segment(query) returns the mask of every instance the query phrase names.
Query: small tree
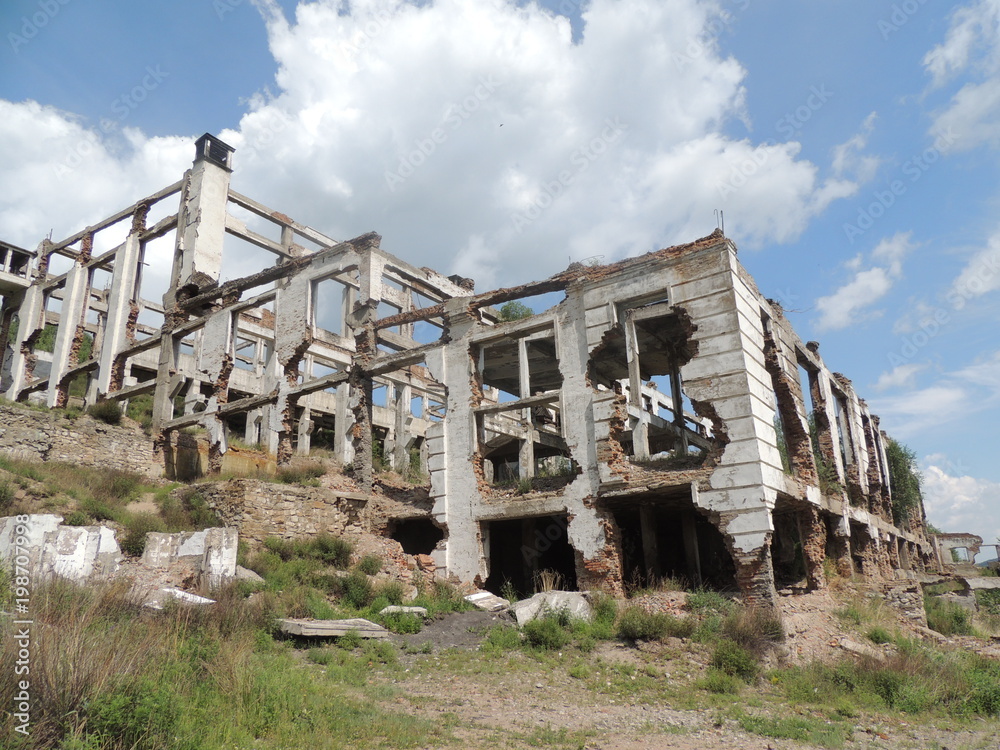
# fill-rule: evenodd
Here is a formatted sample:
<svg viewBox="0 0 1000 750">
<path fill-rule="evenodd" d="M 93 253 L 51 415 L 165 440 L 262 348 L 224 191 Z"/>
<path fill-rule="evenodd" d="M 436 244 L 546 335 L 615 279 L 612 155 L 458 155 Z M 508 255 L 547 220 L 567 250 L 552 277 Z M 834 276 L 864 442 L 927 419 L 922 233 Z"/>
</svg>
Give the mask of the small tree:
<svg viewBox="0 0 1000 750">
<path fill-rule="evenodd" d="M 534 314 L 533 310 L 526 305 L 516 300 L 507 302 L 499 308 L 499 318 L 500 322 L 509 322 L 524 319 L 530 317 Z"/>
<path fill-rule="evenodd" d="M 891 483 L 893 520 L 897 524 L 909 519 L 912 512 L 920 507 L 922 502 L 921 483 L 921 476 L 917 467 L 915 451 L 889 437 L 886 446 L 889 474 Z"/>
</svg>

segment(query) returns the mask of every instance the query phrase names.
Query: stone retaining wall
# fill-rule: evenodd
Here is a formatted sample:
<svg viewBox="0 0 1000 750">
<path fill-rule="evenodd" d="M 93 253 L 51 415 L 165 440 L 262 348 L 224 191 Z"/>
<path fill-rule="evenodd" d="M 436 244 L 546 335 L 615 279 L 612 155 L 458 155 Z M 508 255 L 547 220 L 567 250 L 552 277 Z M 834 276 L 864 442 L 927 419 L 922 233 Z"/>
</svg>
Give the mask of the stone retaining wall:
<svg viewBox="0 0 1000 750">
<path fill-rule="evenodd" d="M 63 411 L 41 411 L 0 403 L 0 455 L 23 460 L 60 462 L 130 471 L 152 478 L 163 477 L 164 467 L 154 454 L 152 439 L 132 422 L 112 426 L 83 414 L 72 420 L 66 418 Z"/>
<path fill-rule="evenodd" d="M 272 483 L 254 479 L 234 479 L 224 482 L 199 484 L 197 490 L 224 525 L 239 528 L 240 539 L 259 546 L 269 536 L 288 538 L 310 537 L 322 534 L 341 535 L 351 526 L 358 526 L 356 505 L 359 501 L 352 496 L 339 495 L 320 487 L 304 487 Z"/>
</svg>

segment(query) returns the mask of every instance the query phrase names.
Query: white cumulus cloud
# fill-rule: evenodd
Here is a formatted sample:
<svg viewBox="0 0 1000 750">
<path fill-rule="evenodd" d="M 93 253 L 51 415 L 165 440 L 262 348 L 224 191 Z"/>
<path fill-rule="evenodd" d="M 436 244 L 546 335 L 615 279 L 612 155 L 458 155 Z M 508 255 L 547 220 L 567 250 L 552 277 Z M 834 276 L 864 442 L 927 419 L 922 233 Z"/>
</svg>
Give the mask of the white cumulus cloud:
<svg viewBox="0 0 1000 750">
<path fill-rule="evenodd" d="M 881 312 L 869 309 L 891 290 L 894 284 L 902 275 L 902 260 L 913 247 L 909 231 L 882 240 L 871 253 L 871 261 L 879 264 L 862 269 L 863 261 L 856 257 L 847 262 L 848 269 L 852 271 L 853 277 L 830 295 L 817 299 L 816 306 L 820 314 L 817 325 L 820 330 L 836 330 L 845 328 L 861 321 L 879 316 Z"/>
<path fill-rule="evenodd" d="M 912 387 L 915 383 L 916 375 L 928 366 L 924 364 L 910 363 L 897 366 L 889 371 L 882 373 L 875 386 L 876 390 L 882 391 L 897 388 L 907 388 Z"/>
<path fill-rule="evenodd" d="M 977 534 L 983 538 L 985 544 L 996 544 L 1000 535 L 1000 483 L 970 476 L 941 461 L 941 455 L 926 458 L 922 470 L 922 492 L 929 521 L 945 532 L 965 532 Z M 983 559 L 991 557 L 987 552 Z"/>
<path fill-rule="evenodd" d="M 749 247 L 794 240 L 830 202 L 857 192 L 860 141 L 846 148 L 827 178 L 816 165 L 799 157 L 799 143 L 758 143 L 725 135 L 728 125 L 745 121 L 746 72 L 737 59 L 721 54 L 710 29 L 719 27 L 720 5 L 692 0 L 593 0 L 584 7 L 582 35 L 574 42 L 568 20 L 534 4 L 519 6 L 511 0 L 408 2 L 401 0 L 322 0 L 300 4 L 288 19 L 275 3 L 260 1 L 278 74 L 249 104 L 245 116 L 219 135 L 236 148 L 233 188 L 341 240 L 374 230 L 384 235 L 383 248 L 412 262 L 476 278 L 481 288 L 545 277 L 577 259 L 601 254 L 608 260 L 703 236 L 715 228 L 714 208 L 724 208 L 731 237 Z M 51 229 L 62 237 L 178 178 L 191 161 L 193 134 L 150 139 L 135 131 L 113 140 L 78 123 L 73 116 L 33 103 L 2 103 L 0 217 L 8 240 L 32 246 Z M 93 142 L 89 154 L 60 179 L 51 165 L 86 139 Z"/>
<path fill-rule="evenodd" d="M 951 24 L 944 41 L 926 54 L 923 61 L 926 71 L 931 75 L 933 88 L 941 87 L 963 74 L 967 79 L 944 108 L 935 114 L 932 132 L 936 135 L 948 134 L 943 150 L 964 150 L 983 145 L 1000 148 L 1000 0 L 978 0 L 956 10 L 951 17 Z"/>
</svg>

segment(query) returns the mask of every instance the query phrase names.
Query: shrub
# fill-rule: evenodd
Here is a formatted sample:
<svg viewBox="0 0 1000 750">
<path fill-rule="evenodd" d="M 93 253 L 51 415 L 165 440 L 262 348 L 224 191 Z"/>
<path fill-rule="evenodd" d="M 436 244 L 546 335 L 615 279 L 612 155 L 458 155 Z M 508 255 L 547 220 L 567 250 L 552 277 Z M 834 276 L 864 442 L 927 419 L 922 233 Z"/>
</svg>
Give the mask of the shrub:
<svg viewBox="0 0 1000 750">
<path fill-rule="evenodd" d="M 353 551 L 353 544 L 341 538 L 325 534 L 315 537 L 310 544 L 310 548 L 315 557 L 330 565 L 342 569 L 346 569 L 350 563 L 351 555 Z"/>
<path fill-rule="evenodd" d="M 504 652 L 518 648 L 522 642 L 522 637 L 517 628 L 501 625 L 493 625 L 488 632 L 487 636 L 482 645 L 482 649 L 487 652 Z"/>
<path fill-rule="evenodd" d="M 374 600 L 374 591 L 371 583 L 368 577 L 359 571 L 355 571 L 343 579 L 342 584 L 343 598 L 345 602 L 357 609 L 363 609 L 369 605 Z"/>
<path fill-rule="evenodd" d="M 718 592 L 710 590 L 698 590 L 689 594 L 687 598 L 687 606 L 690 611 L 700 614 L 716 613 L 725 614 L 731 611 L 735 605 L 732 601 Z"/>
<path fill-rule="evenodd" d="M 0 482 L 0 512 L 5 512 L 10 508 L 13 503 L 15 495 L 14 487 L 8 482 L 5 480 Z"/>
<path fill-rule="evenodd" d="M 616 618 L 618 609 L 617 601 L 612 597 L 603 593 L 597 593 L 591 599 L 591 605 L 594 622 L 599 623 L 613 624 Z"/>
<path fill-rule="evenodd" d="M 74 510 L 65 515 L 63 522 L 65 526 L 86 526 L 89 521 L 87 514 L 79 510 Z"/>
<path fill-rule="evenodd" d="M 405 613 L 389 613 L 380 617 L 380 623 L 390 631 L 399 634 L 415 634 L 421 631 L 423 623 L 420 617 L 413 614 Z"/>
<path fill-rule="evenodd" d="M 385 581 L 377 587 L 375 592 L 376 596 L 385 599 L 390 605 L 402 605 L 405 591 L 403 584 L 398 581 Z"/>
<path fill-rule="evenodd" d="M 289 484 L 305 484 L 310 483 L 327 473 L 325 467 L 322 463 L 316 462 L 308 462 L 293 466 L 283 467 L 278 470 L 276 477 L 279 482 Z"/>
<path fill-rule="evenodd" d="M 766 653 L 773 644 L 784 640 L 784 633 L 781 621 L 773 610 L 754 607 L 734 609 L 722 622 L 721 631 L 724 636 L 758 657 Z"/>
<path fill-rule="evenodd" d="M 6 610 L 10 606 L 12 597 L 11 584 L 11 575 L 5 565 L 0 565 L 0 610 Z"/>
<path fill-rule="evenodd" d="M 308 650 L 307 655 L 306 655 L 309 661 L 316 664 L 323 665 L 329 665 L 333 660 L 333 653 L 328 650 L 321 648 L 315 647 Z"/>
<path fill-rule="evenodd" d="M 740 692 L 741 684 L 740 680 L 733 676 L 717 668 L 712 667 L 708 671 L 706 677 L 698 681 L 697 686 L 709 692 L 717 694 L 737 694 Z"/>
<path fill-rule="evenodd" d="M 336 614 L 325 598 L 318 592 L 314 589 L 307 589 L 303 603 L 308 613 L 309 617 L 319 620 L 324 620 L 335 619 Z"/>
<path fill-rule="evenodd" d="M 759 664 L 756 657 L 749 651 L 732 640 L 723 640 L 715 648 L 710 664 L 717 669 L 733 677 L 738 677 L 748 683 L 754 682 L 758 677 L 760 670 Z"/>
<path fill-rule="evenodd" d="M 358 563 L 357 568 L 359 571 L 367 575 L 375 575 L 382 569 L 382 559 L 377 555 L 365 555 Z"/>
<path fill-rule="evenodd" d="M 664 613 L 649 613 L 637 606 L 630 606 L 624 610 L 618 623 L 617 633 L 619 637 L 628 640 L 657 640 L 666 636 L 687 637 L 693 632 L 694 626 L 690 621 L 680 619 Z"/>
<path fill-rule="evenodd" d="M 164 524 L 159 517 L 146 513 L 133 514 L 124 521 L 125 534 L 120 544 L 122 551 L 126 554 L 134 556 L 141 556 L 144 552 L 147 532 L 163 532 Z"/>
<path fill-rule="evenodd" d="M 884 628 L 880 626 L 875 626 L 868 631 L 867 636 L 873 643 L 880 644 L 890 643 L 893 639 L 892 634 Z"/>
<path fill-rule="evenodd" d="M 990 615 L 1000 615 L 1000 589 L 982 589 L 975 592 L 976 601 L 980 609 L 984 612 Z"/>
<path fill-rule="evenodd" d="M 357 630 L 351 630 L 341 636 L 337 640 L 337 645 L 346 650 L 353 650 L 362 645 L 362 639 Z"/>
<path fill-rule="evenodd" d="M 203 496 L 199 493 L 194 493 L 186 494 L 183 500 L 183 508 L 188 518 L 189 525 L 195 529 L 201 529 L 221 526 L 221 521 L 212 509 L 208 507 L 207 502 Z"/>
<path fill-rule="evenodd" d="M 88 408 L 87 412 L 91 417 L 104 422 L 110 425 L 117 425 L 121 422 L 122 410 L 118 403 L 111 401 L 101 401 Z"/>
<path fill-rule="evenodd" d="M 957 604 L 937 597 L 924 595 L 924 604 L 928 622 L 928 627 L 944 635 L 973 635 L 972 618 L 972 612 Z"/>
<path fill-rule="evenodd" d="M 529 644 L 538 648 L 556 650 L 563 648 L 570 642 L 571 638 L 564 625 L 560 624 L 557 616 L 547 614 L 530 621 L 524 625 L 523 630 L 526 639 Z"/>
<path fill-rule="evenodd" d="M 126 411 L 127 416 L 139 423 L 144 430 L 149 429 L 152 425 L 153 399 L 151 395 L 145 394 L 129 399 Z"/>
<path fill-rule="evenodd" d="M 164 747 L 170 744 L 181 713 L 166 684 L 155 685 L 150 681 L 143 681 L 134 687 L 99 696 L 86 706 L 87 732 L 96 736 L 108 747 Z"/>
</svg>

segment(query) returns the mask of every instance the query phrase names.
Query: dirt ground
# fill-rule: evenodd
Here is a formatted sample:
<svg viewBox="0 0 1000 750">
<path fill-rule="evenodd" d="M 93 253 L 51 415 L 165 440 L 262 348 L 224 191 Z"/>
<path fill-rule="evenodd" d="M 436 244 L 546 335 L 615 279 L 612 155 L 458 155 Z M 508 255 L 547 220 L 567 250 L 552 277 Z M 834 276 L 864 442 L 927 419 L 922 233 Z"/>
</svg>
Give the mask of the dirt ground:
<svg viewBox="0 0 1000 750">
<path fill-rule="evenodd" d="M 398 701 L 400 710 L 427 718 L 451 722 L 464 747 L 479 748 L 555 747 L 582 750 L 738 750 L 811 750 L 815 745 L 787 739 L 770 739 L 743 731 L 732 717 L 735 706 L 748 713 L 767 712 L 766 686 L 724 698 L 714 696 L 707 707 L 679 707 L 667 698 L 645 699 L 609 679 L 606 686 L 594 682 L 605 674 L 622 674 L 615 669 L 622 664 L 636 670 L 631 679 L 662 680 L 664 685 L 701 692 L 693 683 L 706 671 L 708 648 L 676 639 L 633 646 L 617 643 L 602 643 L 585 660 L 608 669 L 584 680 L 572 675 L 565 664 L 542 663 L 516 651 L 499 658 L 495 668 L 484 667 L 480 658 L 470 670 L 468 653 L 476 650 L 491 626 L 505 621 L 504 616 L 476 611 L 458 614 L 427 624 L 420 634 L 393 638 L 403 648 L 406 673 L 393 675 L 393 687 L 407 697 Z M 1000 725 L 996 721 L 937 726 L 884 717 L 859 719 L 843 748 L 911 748 L 915 750 L 1000 750 Z M 833 611 L 844 605 L 827 591 L 780 599 L 788 635 L 782 651 L 773 658 L 785 663 L 845 657 L 842 641 L 859 638 L 846 633 Z M 816 719 L 819 712 L 803 707 L 795 712 Z M 996 645 L 977 641 L 976 650 L 994 651 Z M 674 609 L 678 602 L 670 600 L 665 605 Z M 959 640 L 950 645 L 964 647 Z"/>
</svg>

